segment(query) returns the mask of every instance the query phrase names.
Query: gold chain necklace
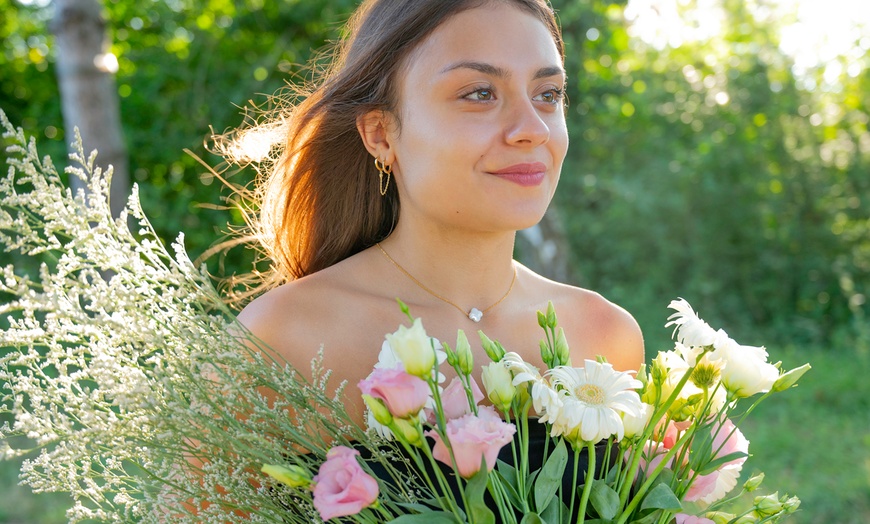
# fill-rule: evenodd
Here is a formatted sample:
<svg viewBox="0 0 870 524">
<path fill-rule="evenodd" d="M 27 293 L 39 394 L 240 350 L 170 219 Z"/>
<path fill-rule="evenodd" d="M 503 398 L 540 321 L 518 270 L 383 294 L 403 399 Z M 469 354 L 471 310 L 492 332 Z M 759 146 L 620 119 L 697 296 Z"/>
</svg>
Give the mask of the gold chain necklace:
<svg viewBox="0 0 870 524">
<path fill-rule="evenodd" d="M 435 292 L 426 286 L 412 275 L 389 255 L 378 242 L 376 245 L 384 256 L 400 271 L 422 289 L 431 295 L 446 303 L 451 305 L 461 312 L 471 320 L 476 323 L 480 322 L 484 314 L 491 310 L 505 300 L 511 292 L 517 279 L 517 270 L 515 266 L 512 280 L 506 293 L 497 301 L 488 307 L 482 310 L 474 307 L 467 311 L 449 299 Z"/>
</svg>

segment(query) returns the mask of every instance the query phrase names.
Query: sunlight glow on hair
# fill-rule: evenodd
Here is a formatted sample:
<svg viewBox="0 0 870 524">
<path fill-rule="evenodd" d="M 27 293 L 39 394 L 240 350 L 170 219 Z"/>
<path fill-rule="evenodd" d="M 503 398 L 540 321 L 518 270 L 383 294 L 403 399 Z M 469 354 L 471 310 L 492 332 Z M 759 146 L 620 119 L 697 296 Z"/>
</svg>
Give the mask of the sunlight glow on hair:
<svg viewBox="0 0 870 524">
<path fill-rule="evenodd" d="M 232 140 L 224 144 L 223 153 L 230 161 L 240 164 L 262 163 L 268 160 L 272 160 L 277 148 L 286 138 L 285 121 L 276 121 L 241 130 Z"/>
</svg>

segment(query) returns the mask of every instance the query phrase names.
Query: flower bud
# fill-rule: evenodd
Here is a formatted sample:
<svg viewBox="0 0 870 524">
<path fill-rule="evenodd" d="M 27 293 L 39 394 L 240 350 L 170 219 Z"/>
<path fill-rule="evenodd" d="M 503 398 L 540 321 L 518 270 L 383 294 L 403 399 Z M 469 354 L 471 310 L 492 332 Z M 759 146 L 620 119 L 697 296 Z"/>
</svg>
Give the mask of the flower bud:
<svg viewBox="0 0 870 524">
<path fill-rule="evenodd" d="M 801 502 L 799 498 L 794 496 L 788 498 L 783 501 L 783 508 L 786 513 L 792 513 L 796 511 L 800 505 Z"/>
<path fill-rule="evenodd" d="M 457 363 L 457 356 L 455 351 L 446 343 L 442 343 L 442 347 L 445 352 L 447 362 L 450 367 L 455 367 Z"/>
<path fill-rule="evenodd" d="M 775 392 L 783 391 L 795 385 L 798 379 L 799 379 L 812 367 L 808 363 L 796 368 L 795 368 L 779 376 L 777 380 L 774 383 L 771 389 Z"/>
<path fill-rule="evenodd" d="M 542 328 L 546 328 L 547 326 L 547 319 L 546 314 L 540 311 L 537 311 L 537 317 L 538 325 Z"/>
<path fill-rule="evenodd" d="M 704 513 L 704 517 L 710 520 L 715 524 L 729 524 L 735 519 L 736 515 L 729 513 L 716 511 Z"/>
<path fill-rule="evenodd" d="M 389 427 L 395 436 L 400 439 L 413 446 L 420 447 L 423 443 L 423 432 L 418 419 L 411 420 L 407 419 L 394 419 L 392 424 Z"/>
<path fill-rule="evenodd" d="M 571 365 L 570 358 L 570 350 L 564 333 L 564 329 L 560 328 L 557 335 L 554 354 L 555 352 L 556 365 L 564 365 L 569 366 Z"/>
<path fill-rule="evenodd" d="M 541 356 L 543 362 L 549 367 L 555 367 L 553 362 L 554 356 L 546 341 L 542 339 L 539 343 Z"/>
<path fill-rule="evenodd" d="M 654 384 L 659 385 L 663 384 L 667 377 L 668 369 L 665 363 L 663 353 L 659 353 L 656 358 L 652 361 L 651 372 Z"/>
<path fill-rule="evenodd" d="M 281 483 L 294 488 L 302 487 L 306 487 L 311 484 L 311 477 L 309 472 L 300 466 L 263 465 L 261 471 L 275 480 Z"/>
<path fill-rule="evenodd" d="M 410 328 L 401 325 L 395 333 L 385 335 L 392 349 L 402 362 L 408 373 L 425 379 L 430 377 L 436 361 L 435 353 L 430 339 L 422 325 L 421 319 L 416 318 Z"/>
<path fill-rule="evenodd" d="M 393 421 L 393 417 L 389 410 L 383 401 L 366 394 L 362 394 L 361 396 L 377 422 L 383 425 L 388 426 Z"/>
<path fill-rule="evenodd" d="M 675 422 L 681 422 L 690 419 L 696 412 L 703 398 L 703 394 L 696 394 L 686 398 L 677 397 L 668 410 L 668 413 Z"/>
<path fill-rule="evenodd" d="M 660 389 L 655 383 L 648 382 L 641 396 L 642 402 L 653 405 L 657 403 L 658 399 L 657 399 Z"/>
<path fill-rule="evenodd" d="M 505 352 L 501 345 L 496 342 L 494 342 L 486 336 L 483 331 L 478 330 L 478 334 L 484 349 L 489 358 L 494 362 L 499 362 L 505 356 Z"/>
<path fill-rule="evenodd" d="M 473 370 L 473 356 L 469 342 L 463 330 L 459 329 L 457 333 L 456 354 L 458 367 L 460 372 L 466 375 L 470 375 Z"/>
<path fill-rule="evenodd" d="M 765 476 L 764 473 L 760 473 L 748 479 L 744 484 L 743 487 L 747 492 L 751 492 L 756 490 L 760 485 L 763 481 Z"/>
<path fill-rule="evenodd" d="M 513 378 L 509 370 L 501 363 L 494 362 L 482 367 L 482 381 L 488 397 L 495 407 L 501 411 L 506 412 L 510 407 L 518 389 L 512 384 Z"/>
<path fill-rule="evenodd" d="M 549 300 L 546 314 L 546 318 L 547 326 L 551 328 L 555 329 L 557 323 L 557 319 L 555 309 L 552 301 Z"/>
<path fill-rule="evenodd" d="M 643 435 L 645 429 L 653 413 L 653 408 L 650 404 L 642 403 L 640 411 L 637 416 L 627 411 L 622 413 L 625 438 L 630 439 Z"/>
<path fill-rule="evenodd" d="M 760 516 L 765 517 L 775 515 L 783 510 L 783 505 L 779 499 L 778 493 L 774 493 L 769 495 L 756 497 L 753 502 L 754 504 L 755 510 Z"/>
</svg>

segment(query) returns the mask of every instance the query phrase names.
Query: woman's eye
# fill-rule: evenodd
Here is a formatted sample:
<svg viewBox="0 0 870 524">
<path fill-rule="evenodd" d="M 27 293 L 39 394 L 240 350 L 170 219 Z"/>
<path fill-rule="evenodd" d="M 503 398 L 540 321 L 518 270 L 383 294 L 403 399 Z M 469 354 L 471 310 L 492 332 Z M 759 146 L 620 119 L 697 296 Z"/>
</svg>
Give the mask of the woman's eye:
<svg viewBox="0 0 870 524">
<path fill-rule="evenodd" d="M 486 88 L 482 88 L 474 91 L 465 96 L 464 98 L 476 101 L 489 101 L 494 99 L 494 94 L 492 90 Z"/>
<path fill-rule="evenodd" d="M 564 91 L 561 89 L 552 89 L 545 91 L 534 98 L 543 102 L 551 104 L 555 104 L 559 102 L 563 99 L 564 95 Z"/>
</svg>

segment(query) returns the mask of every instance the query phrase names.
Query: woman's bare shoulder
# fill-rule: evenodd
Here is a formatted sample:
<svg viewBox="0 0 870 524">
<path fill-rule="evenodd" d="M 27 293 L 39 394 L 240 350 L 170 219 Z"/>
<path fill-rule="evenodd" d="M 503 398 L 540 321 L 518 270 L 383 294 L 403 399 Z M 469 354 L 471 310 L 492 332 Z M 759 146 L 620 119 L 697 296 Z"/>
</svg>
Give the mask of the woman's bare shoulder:
<svg viewBox="0 0 870 524">
<path fill-rule="evenodd" d="M 626 310 L 595 291 L 551 281 L 540 277 L 542 288 L 546 288 L 556 310 L 560 326 L 564 328 L 575 358 L 594 358 L 601 355 L 617 369 L 624 370 L 637 370 L 644 361 L 644 346 L 642 332 L 635 318 Z"/>
<path fill-rule="evenodd" d="M 237 320 L 254 335 L 286 358 L 301 352 L 306 354 L 297 356 L 308 358 L 317 351 L 323 342 L 322 337 L 331 317 L 339 313 L 335 305 L 341 303 L 341 295 L 345 292 L 342 287 L 329 272 L 320 272 L 281 285 L 267 291 L 248 304 L 238 315 Z"/>
</svg>

